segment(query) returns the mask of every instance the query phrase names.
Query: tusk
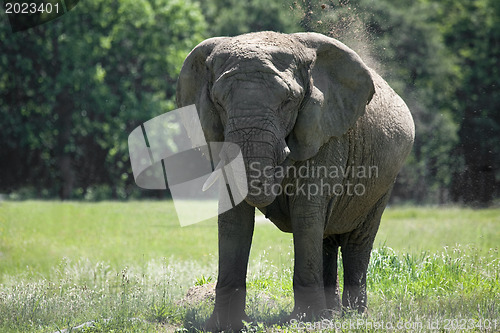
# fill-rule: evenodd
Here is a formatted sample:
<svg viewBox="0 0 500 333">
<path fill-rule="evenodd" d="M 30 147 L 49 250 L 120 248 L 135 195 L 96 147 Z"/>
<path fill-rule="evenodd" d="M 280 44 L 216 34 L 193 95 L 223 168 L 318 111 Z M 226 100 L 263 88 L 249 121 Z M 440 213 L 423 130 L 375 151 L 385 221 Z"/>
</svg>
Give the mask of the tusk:
<svg viewBox="0 0 500 333">
<path fill-rule="evenodd" d="M 215 168 L 211 175 L 208 178 L 205 182 L 202 188 L 203 193 L 204 192 L 210 188 L 217 180 L 220 177 L 221 173 L 222 172 L 218 172 L 224 165 L 224 160 L 221 159 L 221 160 Z"/>
</svg>

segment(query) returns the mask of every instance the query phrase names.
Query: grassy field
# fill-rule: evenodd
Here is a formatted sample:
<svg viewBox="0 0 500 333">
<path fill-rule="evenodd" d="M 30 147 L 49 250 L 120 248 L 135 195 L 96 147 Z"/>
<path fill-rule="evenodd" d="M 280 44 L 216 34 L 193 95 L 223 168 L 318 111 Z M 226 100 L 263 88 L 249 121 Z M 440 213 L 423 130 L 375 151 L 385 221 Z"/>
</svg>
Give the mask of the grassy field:
<svg viewBox="0 0 500 333">
<path fill-rule="evenodd" d="M 56 332 L 93 321 L 93 326 L 80 330 L 87 332 L 138 332 L 197 331 L 212 309 L 211 301 L 179 303 L 190 287 L 215 282 L 217 266 L 217 232 L 215 220 L 180 228 L 171 202 L 113 202 L 91 203 L 29 201 L 29 202 L 0 202 L 0 332 Z M 392 207 L 386 210 L 376 241 L 368 274 L 369 314 L 363 317 L 353 314 L 336 317 L 313 329 L 323 328 L 327 331 L 371 331 L 375 329 L 428 332 L 435 328 L 441 331 L 500 331 L 500 257 L 498 251 L 500 240 L 500 209 L 487 209 Z M 272 225 L 260 223 L 256 226 L 249 270 L 247 312 L 258 323 L 254 330 L 298 331 L 307 324 L 277 324 L 293 306 L 292 277 L 293 257 L 291 235 L 282 233 Z"/>
</svg>

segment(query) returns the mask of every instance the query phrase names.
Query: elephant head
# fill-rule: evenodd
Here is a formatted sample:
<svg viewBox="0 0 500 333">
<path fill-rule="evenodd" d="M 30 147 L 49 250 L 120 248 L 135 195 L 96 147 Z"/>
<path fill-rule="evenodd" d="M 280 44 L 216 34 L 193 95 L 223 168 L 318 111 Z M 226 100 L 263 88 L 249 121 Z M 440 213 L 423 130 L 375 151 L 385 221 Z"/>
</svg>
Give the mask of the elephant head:
<svg viewBox="0 0 500 333">
<path fill-rule="evenodd" d="M 309 159 L 317 153 L 323 144 L 333 137 L 340 137 L 352 126 L 363 113 L 374 92 L 374 86 L 368 69 L 356 53 L 337 40 L 313 33 L 301 33 L 286 35 L 270 32 L 262 32 L 233 37 L 219 37 L 206 40 L 193 49 L 186 59 L 180 73 L 177 90 L 177 102 L 179 107 L 196 104 L 207 142 L 220 141 L 236 143 L 241 147 L 247 172 L 249 193 L 245 200 L 251 205 L 260 208 L 270 204 L 276 196 L 269 189 L 280 180 L 275 178 L 273 171 L 279 164 Z"/>
</svg>

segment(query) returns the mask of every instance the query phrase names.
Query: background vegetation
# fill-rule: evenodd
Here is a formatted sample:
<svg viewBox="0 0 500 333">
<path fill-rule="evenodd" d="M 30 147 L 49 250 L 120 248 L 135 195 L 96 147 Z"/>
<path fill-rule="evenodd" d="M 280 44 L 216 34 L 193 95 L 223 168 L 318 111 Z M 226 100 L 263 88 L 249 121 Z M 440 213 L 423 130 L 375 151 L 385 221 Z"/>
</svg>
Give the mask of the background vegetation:
<svg viewBox="0 0 500 333">
<path fill-rule="evenodd" d="M 136 0 L 110 1 L 86 0 L 58 19 L 26 31 L 11 33 L 6 15 L 0 16 L 0 139 L 0 192 L 12 198 L 52 198 L 98 200 L 109 198 L 122 199 L 167 195 L 163 192 L 140 191 L 134 184 L 127 151 L 127 137 L 131 130 L 146 120 L 175 108 L 173 100 L 177 76 L 185 56 L 202 39 L 218 35 L 235 35 L 249 31 L 272 30 L 285 32 L 316 31 L 339 39 L 358 51 L 369 64 L 379 70 L 409 105 L 416 122 L 417 138 L 413 152 L 399 178 L 393 197 L 394 202 L 435 203 L 455 202 L 482 206 L 492 204 L 499 195 L 500 166 L 500 93 L 500 3 L 495 0 L 286 0 L 189 0 Z"/>
</svg>

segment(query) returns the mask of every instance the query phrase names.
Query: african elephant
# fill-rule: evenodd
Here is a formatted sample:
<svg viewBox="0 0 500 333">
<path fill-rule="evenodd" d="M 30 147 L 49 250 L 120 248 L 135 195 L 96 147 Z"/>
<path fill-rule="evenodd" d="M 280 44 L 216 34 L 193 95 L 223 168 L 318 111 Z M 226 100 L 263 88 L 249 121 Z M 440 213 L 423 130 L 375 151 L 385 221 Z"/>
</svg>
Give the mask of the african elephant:
<svg viewBox="0 0 500 333">
<path fill-rule="evenodd" d="M 373 242 L 396 176 L 410 151 L 414 140 L 414 124 L 407 106 L 379 75 L 365 65 L 357 54 L 339 41 L 316 33 L 283 34 L 272 32 L 260 32 L 231 37 L 219 37 L 206 40 L 195 47 L 187 57 L 181 70 L 177 90 L 178 106 L 196 105 L 207 142 L 232 142 L 240 146 L 246 168 L 249 192 L 244 201 L 218 217 L 219 267 L 214 311 L 206 325 L 211 330 L 240 329 L 242 319 L 248 320 L 245 311 L 247 265 L 254 227 L 255 208 L 261 210 L 281 231 L 293 233 L 294 249 L 294 309 L 291 316 L 317 317 L 326 309 L 339 309 L 343 306 L 365 311 L 367 306 L 366 287 L 366 274 Z M 340 301 L 337 261 L 340 246 L 344 268 L 343 295 Z"/>
</svg>

